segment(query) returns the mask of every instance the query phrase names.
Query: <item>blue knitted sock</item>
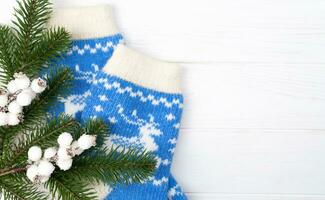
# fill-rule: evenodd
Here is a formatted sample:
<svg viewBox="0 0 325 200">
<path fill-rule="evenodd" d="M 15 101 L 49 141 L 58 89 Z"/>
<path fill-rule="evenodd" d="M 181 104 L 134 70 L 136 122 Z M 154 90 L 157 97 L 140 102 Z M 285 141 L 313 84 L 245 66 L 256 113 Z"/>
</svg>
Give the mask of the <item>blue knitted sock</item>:
<svg viewBox="0 0 325 200">
<path fill-rule="evenodd" d="M 73 38 L 72 47 L 69 52 L 60 59 L 57 64 L 71 68 L 75 79 L 72 86 L 70 95 L 59 102 L 50 112 L 56 116 L 62 112 L 74 116 L 78 121 L 81 117 L 81 112 L 86 106 L 85 102 L 86 98 L 90 95 L 89 90 L 91 83 L 97 72 L 101 70 L 111 56 L 116 45 L 122 41 L 122 36 L 119 34 L 112 18 L 111 10 L 109 6 L 95 6 L 91 7 L 55 9 L 50 22 L 50 26 L 61 26 L 66 28 L 71 33 Z"/>
<path fill-rule="evenodd" d="M 171 174 L 169 178 L 168 193 L 168 200 L 187 200 L 187 198 L 185 194 L 181 188 L 178 184 L 175 179 Z"/>
<path fill-rule="evenodd" d="M 101 72 L 96 73 L 96 78 L 92 83 L 91 94 L 87 101 L 87 106 L 82 114 L 82 119 L 87 119 L 96 117 L 101 118 L 110 124 L 110 130 L 111 134 L 107 145 L 112 145 L 123 146 L 127 148 L 144 148 L 155 153 L 158 163 L 155 175 L 147 182 L 143 184 L 135 184 L 127 186 L 122 185 L 117 187 L 112 190 L 106 199 L 115 200 L 166 200 L 168 195 L 170 170 L 174 149 L 177 141 L 183 104 L 183 98 L 179 88 L 179 81 L 178 68 L 176 65 L 164 63 L 153 59 L 135 52 L 120 44 L 116 49 L 111 59 Z M 174 180 L 171 184 L 172 190 L 179 191 Z"/>
<path fill-rule="evenodd" d="M 91 7 L 80 7 L 55 9 L 52 17 L 50 23 L 51 26 L 63 26 L 71 33 L 74 40 L 71 49 L 58 63 L 59 64 L 70 67 L 74 73 L 75 79 L 73 86 L 71 95 L 64 99 L 51 110 L 52 114 L 57 115 L 63 112 L 75 116 L 78 121 L 86 104 L 85 100 L 89 95 L 89 89 L 91 82 L 99 70 L 101 70 L 111 56 L 116 45 L 121 42 L 122 38 L 121 34 L 119 34 L 115 25 L 110 6 L 93 6 Z M 170 185 L 170 188 L 174 189 L 175 185 Z M 180 194 L 180 189 L 176 194 Z M 176 183 L 174 180 L 172 183 Z"/>
</svg>

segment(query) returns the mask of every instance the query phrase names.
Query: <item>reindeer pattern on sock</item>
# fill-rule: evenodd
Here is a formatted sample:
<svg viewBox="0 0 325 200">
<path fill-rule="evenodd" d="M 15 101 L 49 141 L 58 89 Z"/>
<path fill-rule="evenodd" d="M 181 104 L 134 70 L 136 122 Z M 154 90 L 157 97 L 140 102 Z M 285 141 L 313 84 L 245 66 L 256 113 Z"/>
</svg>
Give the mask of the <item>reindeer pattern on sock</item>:
<svg viewBox="0 0 325 200">
<path fill-rule="evenodd" d="M 154 137 L 157 137 L 163 134 L 161 130 L 159 129 L 159 125 L 155 120 L 153 115 L 149 114 L 148 115 L 148 120 L 143 119 L 139 118 L 137 114 L 137 110 L 133 110 L 130 118 L 124 113 L 124 109 L 120 104 L 118 105 L 117 106 L 117 112 L 124 121 L 126 123 L 133 126 L 137 127 L 139 134 L 138 136 L 128 137 L 117 135 L 112 135 L 111 140 L 112 143 L 116 145 L 116 144 L 128 147 L 144 148 L 145 149 L 153 152 L 157 151 L 159 147 L 155 141 Z"/>
<path fill-rule="evenodd" d="M 183 100 L 181 95 L 172 95 L 158 92 L 143 88 L 113 76 L 108 76 L 103 72 L 99 72 L 92 84 L 92 92 L 91 96 L 87 101 L 87 105 L 82 115 L 84 119 L 94 118 L 98 118 L 102 119 L 109 124 L 109 137 L 105 144 L 109 147 L 119 147 L 127 149 L 142 149 L 153 152 L 157 161 L 156 172 L 147 184 L 151 187 L 159 187 L 168 185 L 168 176 L 166 171 L 170 171 L 172 159 L 178 135 L 179 126 L 183 105 Z"/>
</svg>

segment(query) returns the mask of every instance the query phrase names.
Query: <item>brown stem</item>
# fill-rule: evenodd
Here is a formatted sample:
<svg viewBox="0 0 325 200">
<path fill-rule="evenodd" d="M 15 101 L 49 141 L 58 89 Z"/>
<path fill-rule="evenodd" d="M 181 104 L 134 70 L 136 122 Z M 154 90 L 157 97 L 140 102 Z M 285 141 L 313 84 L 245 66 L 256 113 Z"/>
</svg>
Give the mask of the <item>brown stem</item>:
<svg viewBox="0 0 325 200">
<path fill-rule="evenodd" d="M 0 177 L 3 176 L 10 174 L 12 174 L 22 172 L 26 170 L 26 167 L 20 167 L 22 168 L 17 168 L 1 169 L 0 172 Z"/>
</svg>

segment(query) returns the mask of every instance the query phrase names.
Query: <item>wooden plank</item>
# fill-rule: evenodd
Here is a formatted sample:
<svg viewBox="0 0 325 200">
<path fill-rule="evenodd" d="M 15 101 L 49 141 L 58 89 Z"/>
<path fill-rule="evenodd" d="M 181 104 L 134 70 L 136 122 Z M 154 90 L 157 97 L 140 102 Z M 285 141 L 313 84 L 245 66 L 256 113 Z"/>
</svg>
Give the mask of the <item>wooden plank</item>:
<svg viewBox="0 0 325 200">
<path fill-rule="evenodd" d="M 321 200 L 325 199 L 325 196 L 321 195 L 274 195 L 266 194 L 262 195 L 250 194 L 242 194 L 234 195 L 236 194 L 231 194 L 205 193 L 189 193 L 188 196 L 191 200 Z"/>
<path fill-rule="evenodd" d="M 182 130 L 174 161 L 173 169 L 173 173 L 186 192 L 240 194 L 294 194 L 325 195 L 325 175 L 324 171 L 325 163 L 324 157 L 325 151 L 325 131 L 268 130 L 243 129 L 239 130 L 219 129 L 221 130 Z"/>
<path fill-rule="evenodd" d="M 321 65 L 261 64 L 217 63 L 219 64 L 183 64 L 185 103 L 184 119 L 182 124 L 182 128 L 201 129 L 230 128 L 281 129 L 325 129 L 325 68 Z"/>
<path fill-rule="evenodd" d="M 116 4 L 121 28 L 126 34 L 127 41 L 133 46 L 156 56 L 167 60 L 193 62 L 208 61 L 229 62 L 237 61 L 249 62 L 253 61 L 264 62 L 325 62 L 323 53 L 325 49 L 324 24 L 324 14 L 325 8 L 324 1 L 294 1 L 290 0 L 262 1 L 258 0 L 238 1 L 221 0 L 217 1 L 205 0 L 199 2 L 184 0 L 175 2 L 171 0 L 157 2 L 143 0 L 141 1 L 127 2 Z M 130 7 L 140 11 L 144 4 L 147 9 L 142 12 L 130 11 Z"/>
<path fill-rule="evenodd" d="M 118 23 L 126 38 L 127 43 L 138 50 L 169 61 L 182 62 L 184 77 L 184 91 L 186 99 L 184 118 L 173 170 L 176 177 L 192 199 L 208 200 L 212 199 L 229 200 L 323 200 L 325 193 L 324 153 L 325 149 L 325 55 L 325 2 L 321 0 L 247 0 L 243 1 L 225 0 L 201 0 L 155 1 L 145 0 L 131 1 L 109 0 L 54 0 L 55 6 L 76 6 L 103 3 L 110 3 L 114 5 Z M 0 5 L 0 23 L 8 21 L 12 0 L 1 0 Z"/>
<path fill-rule="evenodd" d="M 136 1 L 102 0 L 91 1 L 85 0 L 53 0 L 56 7 L 109 3 L 114 5 L 118 23 L 129 45 L 142 51 L 166 60 L 182 62 L 212 62 L 254 62 L 325 63 L 324 53 L 325 49 L 325 2 L 321 0 L 276 0 L 272 1 L 262 0 L 231 1 L 227 0 L 203 0 L 199 2 L 192 0 L 180 0 L 176 1 L 170 0 L 160 1 L 140 0 Z M 0 4 L 0 10 L 3 16 L 9 15 L 11 0 L 3 0 Z M 4 21 L 8 21 L 9 17 L 5 17 Z"/>
<path fill-rule="evenodd" d="M 206 0 L 197 1 L 191 0 L 181 0 L 175 1 L 171 0 L 157 1 L 144 0 L 132 1 L 108 0 L 95 1 L 79 0 L 74 1 L 56 0 L 56 6 L 63 6 L 102 3 L 110 3 L 114 5 L 118 23 L 129 45 L 160 58 L 173 61 L 194 62 L 206 61 L 231 62 L 237 61 L 248 62 L 286 62 L 295 63 L 300 62 L 325 63 L 324 53 L 325 49 L 325 2 L 321 0 L 276 0 L 272 1 L 262 0 L 231 1 L 227 0 Z"/>
</svg>

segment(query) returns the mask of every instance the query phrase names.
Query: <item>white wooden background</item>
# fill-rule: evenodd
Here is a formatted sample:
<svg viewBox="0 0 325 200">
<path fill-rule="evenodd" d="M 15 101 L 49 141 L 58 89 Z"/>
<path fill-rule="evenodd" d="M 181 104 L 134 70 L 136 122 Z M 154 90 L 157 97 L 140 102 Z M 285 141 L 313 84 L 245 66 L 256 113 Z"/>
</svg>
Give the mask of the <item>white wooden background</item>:
<svg viewBox="0 0 325 200">
<path fill-rule="evenodd" d="M 186 103 L 180 138 L 173 166 L 173 172 L 191 200 L 325 200 L 325 0 L 169 0 L 158 1 L 144 0 L 54 0 L 55 6 L 67 6 L 109 3 L 115 7 L 118 24 L 130 46 L 144 52 L 167 61 L 180 63 L 183 69 L 183 85 Z M 0 0 L 0 20 L 7 21 L 13 0 Z"/>
</svg>

